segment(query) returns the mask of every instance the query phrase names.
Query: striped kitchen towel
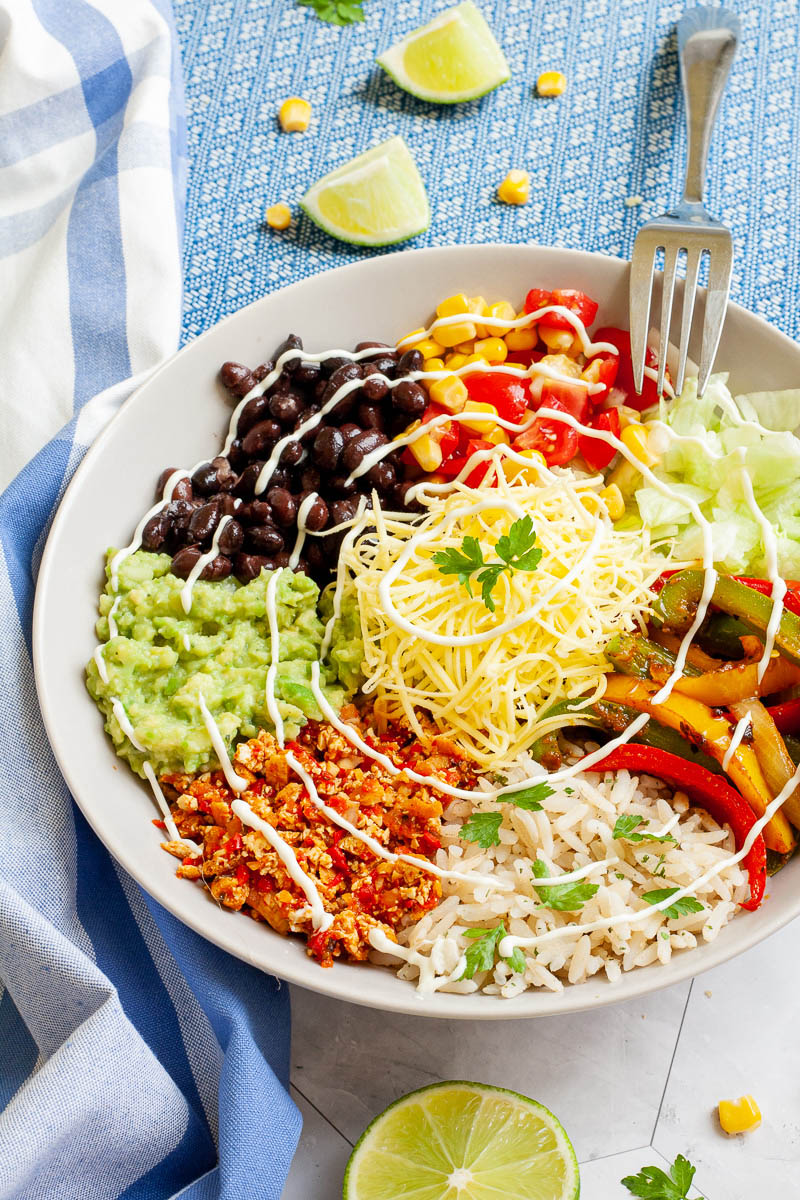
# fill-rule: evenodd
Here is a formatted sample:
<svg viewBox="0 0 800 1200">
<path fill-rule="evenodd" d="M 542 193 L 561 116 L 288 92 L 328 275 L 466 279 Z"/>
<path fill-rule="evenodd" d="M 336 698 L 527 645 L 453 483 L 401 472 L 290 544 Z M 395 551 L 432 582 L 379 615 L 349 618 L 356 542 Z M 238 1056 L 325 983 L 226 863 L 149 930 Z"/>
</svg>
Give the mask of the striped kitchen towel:
<svg viewBox="0 0 800 1200">
<path fill-rule="evenodd" d="M 30 624 L 36 567 L 51 513 L 85 448 L 142 376 L 176 348 L 180 325 L 180 254 L 185 182 L 180 63 L 168 0 L 0 0 L 0 470 L 0 544 L 2 779 L 0 826 L 0 1200 L 97 1200 L 120 1197 L 159 1200 L 173 1197 L 279 1200 L 301 1122 L 288 1093 L 289 1012 L 287 988 L 216 949 L 165 913 L 115 865 L 75 808 L 51 754 L 39 715 L 30 656 Z"/>
</svg>

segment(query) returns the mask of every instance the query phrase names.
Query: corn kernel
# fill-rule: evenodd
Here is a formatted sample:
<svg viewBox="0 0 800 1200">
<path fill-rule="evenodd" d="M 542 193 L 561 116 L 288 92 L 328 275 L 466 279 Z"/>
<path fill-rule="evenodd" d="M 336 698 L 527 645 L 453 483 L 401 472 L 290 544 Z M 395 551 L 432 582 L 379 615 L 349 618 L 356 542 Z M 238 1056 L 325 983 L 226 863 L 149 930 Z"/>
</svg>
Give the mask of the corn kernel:
<svg viewBox="0 0 800 1200">
<path fill-rule="evenodd" d="M 494 445 L 503 444 L 510 445 L 510 438 L 507 432 L 501 426 L 497 426 L 489 432 L 483 434 L 483 439 Z"/>
<path fill-rule="evenodd" d="M 639 423 L 639 415 L 638 411 L 628 406 L 621 405 L 617 410 L 619 415 L 620 423 L 620 428 L 623 430 L 632 424 Z"/>
<path fill-rule="evenodd" d="M 422 423 L 421 420 L 418 419 L 407 426 L 405 430 L 395 436 L 392 440 L 394 441 L 398 441 L 405 438 L 413 433 L 420 428 Z"/>
<path fill-rule="evenodd" d="M 289 97 L 281 105 L 278 115 L 280 124 L 284 132 L 302 132 L 307 130 L 310 123 L 311 113 L 311 106 L 309 102 L 299 97 Z"/>
<path fill-rule="evenodd" d="M 437 339 L 441 345 L 447 348 L 451 348 L 468 341 L 472 342 L 476 335 L 476 328 L 473 323 L 465 322 L 460 322 L 451 325 L 438 327 L 435 332 Z"/>
<path fill-rule="evenodd" d="M 474 353 L 474 340 L 469 340 L 457 345 L 453 348 L 457 353 L 468 356 Z"/>
<path fill-rule="evenodd" d="M 291 211 L 286 203 L 280 202 L 267 208 L 265 216 L 266 222 L 269 227 L 276 230 L 285 230 L 291 223 Z"/>
<path fill-rule="evenodd" d="M 409 446 L 412 455 L 424 472 L 435 472 L 443 460 L 443 453 L 440 444 L 429 434 L 423 434 Z"/>
<path fill-rule="evenodd" d="M 466 314 L 470 312 L 469 301 L 468 297 L 462 293 L 458 293 L 445 299 L 437 305 L 436 314 L 437 318 Z"/>
<path fill-rule="evenodd" d="M 540 365 L 550 368 L 558 373 L 558 374 L 577 379 L 581 376 L 581 369 L 574 359 L 562 354 L 551 354 L 543 356 L 540 361 Z"/>
<path fill-rule="evenodd" d="M 723 1100 L 719 1102 L 719 1118 L 722 1129 L 729 1135 L 747 1132 L 761 1125 L 761 1113 L 755 1100 L 751 1095 L 741 1096 L 738 1100 Z"/>
<path fill-rule="evenodd" d="M 426 338 L 415 344 L 414 348 L 422 354 L 424 360 L 441 357 L 443 346 L 437 341 L 431 338 Z"/>
<path fill-rule="evenodd" d="M 467 363 L 467 356 L 464 354 L 455 352 L 445 356 L 444 362 L 446 367 L 454 372 Z"/>
<path fill-rule="evenodd" d="M 430 357 L 423 364 L 422 370 L 427 373 L 442 371 L 445 367 L 445 363 L 441 358 L 435 357 Z"/>
<path fill-rule="evenodd" d="M 624 515 L 625 509 L 625 502 L 619 487 L 615 484 L 611 484 L 600 491 L 599 495 L 605 504 L 609 518 L 613 521 L 619 520 Z"/>
<path fill-rule="evenodd" d="M 539 95 L 545 97 L 553 97 L 562 95 L 566 89 L 567 85 L 566 77 L 560 72 L 551 70 L 543 72 L 538 76 L 536 86 Z"/>
<path fill-rule="evenodd" d="M 648 432 L 644 426 L 638 423 L 630 423 L 621 433 L 622 442 L 636 461 L 646 466 L 652 466 L 657 460 L 648 447 Z"/>
<path fill-rule="evenodd" d="M 521 328 L 519 329 L 510 330 L 505 335 L 503 339 L 509 351 L 528 351 L 534 349 L 538 343 L 538 336 L 535 330 L 531 328 Z"/>
<path fill-rule="evenodd" d="M 429 394 L 432 401 L 449 412 L 454 413 L 462 412 L 468 399 L 468 392 L 466 386 L 460 378 L 454 375 L 448 375 L 443 379 L 437 380 L 430 384 Z"/>
<path fill-rule="evenodd" d="M 511 368 L 522 371 L 528 371 L 528 366 L 520 362 L 511 361 L 507 359 L 504 365 L 508 368 Z"/>
<path fill-rule="evenodd" d="M 469 312 L 480 317 L 486 316 L 488 312 L 488 307 L 484 297 L 479 296 L 469 298 Z M 476 336 L 480 338 L 485 338 L 489 332 L 484 324 L 476 323 Z"/>
<path fill-rule="evenodd" d="M 560 353 L 565 353 L 572 349 L 576 337 L 572 331 L 557 329 L 547 326 L 539 327 L 539 335 L 541 339 L 549 349 L 556 351 Z"/>
<path fill-rule="evenodd" d="M 475 353 L 485 358 L 491 364 L 503 363 L 506 359 L 508 354 L 508 347 L 501 337 L 492 337 L 476 341 L 474 347 Z"/>
<path fill-rule="evenodd" d="M 405 350 L 414 348 L 419 342 L 426 338 L 427 331 L 423 327 L 412 331 L 397 341 L 397 346 Z"/>
<path fill-rule="evenodd" d="M 500 301 L 488 306 L 486 317 L 502 320 L 513 320 L 517 316 L 515 309 L 508 301 Z M 491 327 L 491 320 L 489 324 Z"/>
<path fill-rule="evenodd" d="M 509 482 L 517 481 L 521 484 L 528 483 L 532 468 L 526 466 L 514 459 L 504 457 L 502 464 L 504 475 Z M 546 467 L 546 462 L 543 456 L 539 451 L 532 449 L 525 449 L 517 452 L 520 457 L 530 461 L 531 467 L 536 466 Z"/>
<path fill-rule="evenodd" d="M 497 192 L 498 199 L 503 203 L 516 206 L 526 204 L 530 197 L 530 177 L 528 171 L 513 169 L 507 175 L 498 187 Z"/>
<path fill-rule="evenodd" d="M 472 364 L 477 364 L 483 367 L 485 367 L 489 365 L 486 359 L 482 355 L 475 353 L 467 355 L 465 365 Z"/>
<path fill-rule="evenodd" d="M 462 427 L 481 434 L 490 433 L 497 427 L 498 412 L 496 407 L 487 402 L 480 402 L 472 400 L 467 400 L 462 411 L 476 414 L 476 416 L 459 422 Z"/>
</svg>

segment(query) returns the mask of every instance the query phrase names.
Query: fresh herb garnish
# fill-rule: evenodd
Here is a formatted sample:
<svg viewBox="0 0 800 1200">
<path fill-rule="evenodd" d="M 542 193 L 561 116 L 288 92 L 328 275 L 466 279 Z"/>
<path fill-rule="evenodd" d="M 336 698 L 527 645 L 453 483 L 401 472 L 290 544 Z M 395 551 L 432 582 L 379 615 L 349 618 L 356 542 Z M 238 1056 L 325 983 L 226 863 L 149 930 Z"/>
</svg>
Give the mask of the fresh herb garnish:
<svg viewBox="0 0 800 1200">
<path fill-rule="evenodd" d="M 296 0 L 299 6 L 312 8 L 320 19 L 329 23 L 342 26 L 357 22 L 363 22 L 365 18 L 362 5 L 365 0 Z"/>
<path fill-rule="evenodd" d="M 497 803 L 508 803 L 528 811 L 541 811 L 543 801 L 553 794 L 553 788 L 542 782 L 529 787 L 497 796 L 496 799 Z"/>
<path fill-rule="evenodd" d="M 643 1200 L 688 1200 L 688 1194 L 696 1169 L 684 1156 L 679 1154 L 669 1169 L 669 1176 L 658 1166 L 646 1166 L 636 1175 L 623 1178 L 621 1182 L 632 1195 Z"/>
<path fill-rule="evenodd" d="M 641 815 L 626 814 L 617 818 L 612 834 L 613 839 L 626 840 L 636 844 L 646 841 L 665 843 L 669 842 L 676 843 L 676 839 L 670 834 L 658 835 L 638 831 L 638 826 L 649 823 Z"/>
<path fill-rule="evenodd" d="M 477 971 L 491 970 L 494 965 L 496 948 L 506 935 L 506 926 L 502 923 L 493 929 L 473 928 L 464 931 L 465 936 L 474 940 L 466 952 L 466 965 L 460 979 L 472 979 Z M 519 948 L 515 947 L 512 955 L 505 959 L 514 971 L 521 972 L 525 970 L 525 959 Z"/>
<path fill-rule="evenodd" d="M 502 573 L 506 571 L 534 571 L 542 558 L 542 550 L 536 547 L 536 537 L 531 516 L 524 516 L 512 524 L 507 535 L 500 536 L 494 548 L 501 562 L 486 562 L 483 556 L 483 551 L 477 538 L 473 536 L 464 536 L 460 550 L 452 548 L 435 552 L 431 558 L 443 575 L 456 575 L 460 583 L 472 597 L 471 578 L 475 573 L 481 586 L 481 594 L 483 602 L 489 611 L 494 612 L 495 608 L 492 593 Z"/>
<path fill-rule="evenodd" d="M 475 843 L 485 849 L 500 843 L 499 830 L 502 823 L 502 812 L 477 812 L 472 814 L 462 827 L 459 835 L 463 840 Z"/>
<path fill-rule="evenodd" d="M 600 885 L 576 881 L 562 884 L 533 885 L 542 903 L 553 910 L 574 912 L 596 894 Z M 547 878 L 550 873 L 546 864 L 540 858 L 532 863 L 532 872 L 536 878 Z"/>
<path fill-rule="evenodd" d="M 665 917 L 669 919 L 675 919 L 681 916 L 703 911 L 704 905 L 691 896 L 685 896 L 675 901 L 675 903 L 662 910 Z M 648 903 L 653 905 L 661 903 L 679 891 L 678 886 L 664 889 L 650 891 L 642 895 L 642 899 Z"/>
</svg>

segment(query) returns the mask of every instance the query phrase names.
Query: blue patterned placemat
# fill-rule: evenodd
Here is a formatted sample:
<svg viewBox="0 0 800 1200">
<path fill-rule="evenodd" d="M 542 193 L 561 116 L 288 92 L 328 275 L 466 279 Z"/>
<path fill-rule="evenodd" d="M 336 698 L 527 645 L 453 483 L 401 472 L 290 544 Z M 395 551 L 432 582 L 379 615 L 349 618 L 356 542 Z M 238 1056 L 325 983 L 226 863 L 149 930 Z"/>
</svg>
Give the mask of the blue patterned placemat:
<svg viewBox="0 0 800 1200">
<path fill-rule="evenodd" d="M 433 211 L 431 228 L 407 246 L 493 241 L 546 243 L 629 256 L 637 227 L 675 202 L 682 182 L 684 135 L 673 27 L 687 4 L 670 0 L 478 0 L 510 62 L 512 81 L 481 101 L 450 107 L 425 104 L 403 93 L 374 64 L 376 53 L 450 4 L 451 0 L 367 0 L 365 24 L 336 29 L 290 0 L 174 0 L 186 75 L 191 170 L 186 223 L 184 341 L 268 291 L 370 253 L 331 240 L 301 214 L 286 233 L 276 234 L 262 227 L 265 206 L 281 199 L 293 204 L 319 176 L 391 134 L 403 134 L 426 181 Z M 711 151 L 708 208 L 732 227 L 737 253 L 732 295 L 794 336 L 800 334 L 798 283 L 800 248 L 800 177 L 795 158 L 800 142 L 800 8 L 796 0 L 734 2 L 744 31 Z M 532 173 L 532 201 L 522 209 L 495 203 L 494 188 L 510 167 L 524 167 Z M 275 116 L 281 100 L 296 93 L 313 103 L 312 129 L 304 135 L 281 134 Z M 537 98 L 532 84 L 546 67 L 565 71 L 569 90 L 556 101 Z M 626 206 L 626 197 L 642 196 L 640 206 Z"/>
</svg>

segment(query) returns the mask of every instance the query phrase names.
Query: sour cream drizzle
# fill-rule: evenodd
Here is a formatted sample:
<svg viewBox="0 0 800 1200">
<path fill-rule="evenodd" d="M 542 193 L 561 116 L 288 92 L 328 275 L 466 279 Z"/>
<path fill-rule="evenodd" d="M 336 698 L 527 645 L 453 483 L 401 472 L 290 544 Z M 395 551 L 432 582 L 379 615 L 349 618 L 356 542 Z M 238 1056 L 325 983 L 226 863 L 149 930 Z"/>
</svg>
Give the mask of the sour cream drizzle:
<svg viewBox="0 0 800 1200">
<path fill-rule="evenodd" d="M 301 552 L 307 536 L 307 527 L 306 523 L 311 510 L 318 498 L 318 493 L 312 491 L 300 505 L 297 514 L 297 535 L 294 546 L 289 559 L 288 567 L 292 570 L 296 568 L 300 559 Z"/>
<path fill-rule="evenodd" d="M 155 799 L 161 812 L 165 827 L 172 841 L 179 841 L 186 845 L 191 854 L 197 855 L 201 853 L 201 849 L 194 841 L 181 836 L 173 819 L 168 804 L 149 761 L 145 760 L 143 764 L 143 771 L 149 783 Z"/>
<path fill-rule="evenodd" d="M 727 770 L 736 750 L 740 744 L 748 729 L 751 723 L 751 717 L 749 713 L 739 719 L 731 736 L 730 744 L 723 757 L 721 764 L 723 771 Z"/>
</svg>

